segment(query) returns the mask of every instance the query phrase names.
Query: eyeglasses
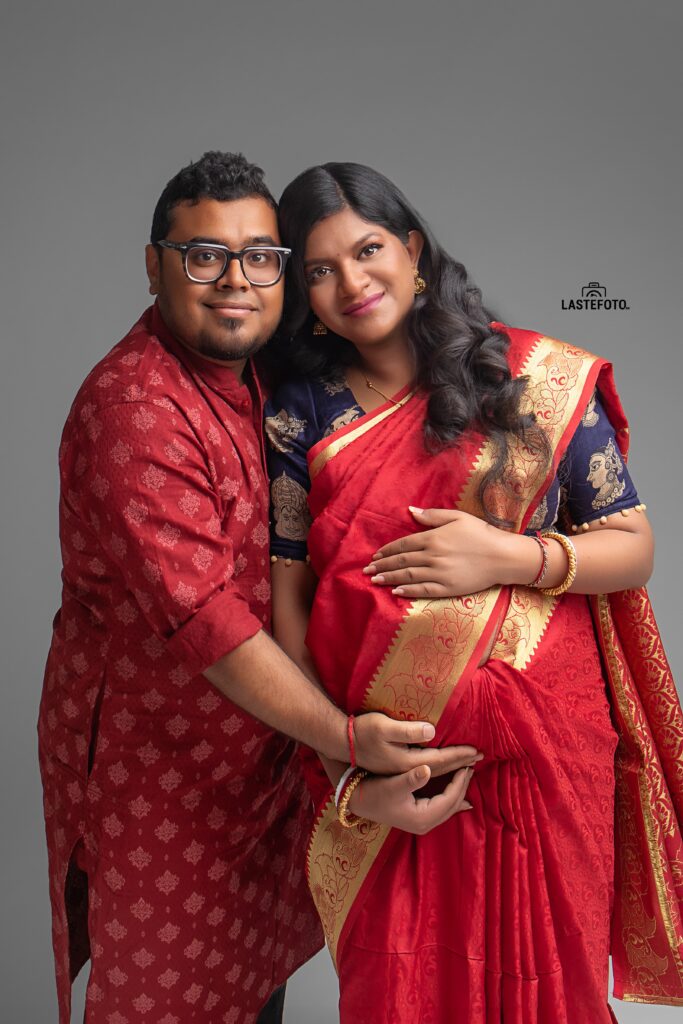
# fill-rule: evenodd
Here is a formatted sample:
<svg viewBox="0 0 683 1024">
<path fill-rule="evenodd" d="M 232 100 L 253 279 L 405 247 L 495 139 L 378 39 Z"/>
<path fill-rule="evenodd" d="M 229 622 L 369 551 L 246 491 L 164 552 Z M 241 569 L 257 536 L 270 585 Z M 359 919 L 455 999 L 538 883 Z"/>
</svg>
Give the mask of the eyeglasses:
<svg viewBox="0 0 683 1024">
<path fill-rule="evenodd" d="M 223 275 L 233 259 L 238 259 L 243 276 L 250 284 L 257 287 L 267 287 L 276 284 L 282 277 L 291 249 L 283 247 L 269 246 L 249 246 L 239 251 L 233 251 L 222 244 L 182 243 L 162 240 L 154 243 L 164 248 L 179 251 L 182 256 L 183 268 L 186 275 L 193 282 L 206 284 L 218 281 Z"/>
</svg>

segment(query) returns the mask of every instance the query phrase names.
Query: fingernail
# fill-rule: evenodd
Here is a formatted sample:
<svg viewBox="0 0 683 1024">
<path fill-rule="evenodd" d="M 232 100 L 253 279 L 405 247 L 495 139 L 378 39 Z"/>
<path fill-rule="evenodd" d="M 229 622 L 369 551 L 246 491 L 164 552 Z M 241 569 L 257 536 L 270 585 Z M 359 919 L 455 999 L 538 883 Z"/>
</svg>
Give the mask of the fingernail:
<svg viewBox="0 0 683 1024">
<path fill-rule="evenodd" d="M 428 723 L 423 725 L 422 732 L 423 738 L 427 740 L 432 739 L 435 735 L 435 727 Z"/>
<path fill-rule="evenodd" d="M 371 577 L 371 582 L 376 583 L 374 582 L 378 582 L 380 583 L 384 582 L 384 575 L 380 574 Z"/>
<path fill-rule="evenodd" d="M 399 587 L 392 590 L 392 594 L 399 596 L 403 596 L 404 592 L 403 588 Z"/>
<path fill-rule="evenodd" d="M 378 559 L 382 557 L 382 553 L 381 550 L 373 554 L 372 559 L 374 560 Z"/>
<path fill-rule="evenodd" d="M 417 507 L 413 506 L 409 506 L 409 510 L 413 513 L 422 514 L 424 511 L 424 509 Z"/>
<path fill-rule="evenodd" d="M 375 573 L 377 568 L 375 564 L 371 563 L 363 569 L 363 573 L 367 574 L 371 573 Z"/>
<path fill-rule="evenodd" d="M 484 759 L 485 755 L 486 754 L 480 753 L 478 753 L 473 759 L 474 762 L 478 762 Z"/>
<path fill-rule="evenodd" d="M 473 805 L 465 800 L 461 806 L 461 810 L 469 810 L 473 809 Z"/>
</svg>

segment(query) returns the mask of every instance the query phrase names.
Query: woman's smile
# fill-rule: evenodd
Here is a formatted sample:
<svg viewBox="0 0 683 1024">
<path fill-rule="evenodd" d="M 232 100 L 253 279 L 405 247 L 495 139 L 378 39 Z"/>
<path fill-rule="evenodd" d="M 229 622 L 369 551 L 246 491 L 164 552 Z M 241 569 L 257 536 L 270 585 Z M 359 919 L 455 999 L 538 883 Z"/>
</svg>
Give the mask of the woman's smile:
<svg viewBox="0 0 683 1024">
<path fill-rule="evenodd" d="M 362 316 L 370 312 L 377 307 L 384 297 L 384 291 L 374 294 L 358 302 L 353 303 L 343 310 L 343 314 L 349 316 Z"/>
</svg>

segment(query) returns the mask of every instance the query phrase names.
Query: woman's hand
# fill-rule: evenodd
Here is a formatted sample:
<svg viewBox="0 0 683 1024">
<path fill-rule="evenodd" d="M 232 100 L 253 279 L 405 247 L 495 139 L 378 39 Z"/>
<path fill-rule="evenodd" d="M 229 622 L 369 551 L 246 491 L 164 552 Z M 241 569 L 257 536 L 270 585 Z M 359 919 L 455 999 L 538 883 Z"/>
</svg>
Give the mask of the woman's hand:
<svg viewBox="0 0 683 1024">
<path fill-rule="evenodd" d="M 435 728 L 429 723 L 394 720 L 379 712 L 367 712 L 354 717 L 354 744 L 357 765 L 375 774 L 382 775 L 401 775 L 417 768 L 427 766 L 432 775 L 436 776 L 452 772 L 474 763 L 482 757 L 475 747 L 468 745 L 448 746 L 440 748 L 420 746 L 434 738 Z"/>
<path fill-rule="evenodd" d="M 371 575 L 373 584 L 393 587 L 392 592 L 402 598 L 432 598 L 455 597 L 478 592 L 497 584 L 529 586 L 541 569 L 541 555 L 537 541 L 533 537 L 504 531 L 464 512 L 444 509 L 421 510 L 410 507 L 416 522 L 431 529 L 404 537 L 380 548 L 363 572 Z M 583 594 L 610 593 L 644 585 L 652 573 L 654 545 L 651 529 L 644 513 L 645 506 L 641 505 L 602 516 L 570 536 L 576 550 L 578 568 L 569 592 Z M 555 539 L 547 542 L 548 567 L 542 586 L 549 588 L 558 587 L 567 576 L 568 562 L 564 549 Z"/>
<path fill-rule="evenodd" d="M 414 793 L 425 785 L 430 777 L 429 767 L 422 765 L 404 774 L 388 778 L 373 778 L 363 780 L 353 793 L 349 802 L 349 810 L 358 816 L 414 834 L 422 835 L 443 822 L 459 811 L 472 809 L 472 805 L 466 799 L 467 788 L 473 773 L 473 767 L 464 767 L 456 771 L 442 793 L 431 797 L 416 797 Z"/>
<path fill-rule="evenodd" d="M 478 592 L 500 583 L 509 582 L 504 577 L 504 567 L 508 564 L 510 542 L 529 542 L 529 555 L 540 563 L 540 555 L 535 541 L 509 534 L 465 512 L 445 509 L 422 510 L 410 507 L 417 524 L 431 528 L 401 538 L 381 548 L 363 572 L 372 576 L 372 583 L 391 587 L 398 596 L 412 598 L 459 596 Z"/>
</svg>

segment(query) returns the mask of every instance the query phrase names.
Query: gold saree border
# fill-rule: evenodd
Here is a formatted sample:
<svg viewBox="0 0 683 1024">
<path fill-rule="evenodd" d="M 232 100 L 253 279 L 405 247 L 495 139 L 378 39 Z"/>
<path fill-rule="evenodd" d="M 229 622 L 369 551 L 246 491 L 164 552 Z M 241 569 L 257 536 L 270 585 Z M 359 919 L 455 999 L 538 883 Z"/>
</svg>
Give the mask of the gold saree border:
<svg viewBox="0 0 683 1024">
<path fill-rule="evenodd" d="M 494 647 L 519 668 L 528 664 L 543 637 L 558 602 L 529 588 L 497 588 L 459 598 L 414 601 L 408 605 L 392 641 L 365 694 L 364 709 L 383 711 L 397 717 L 429 720 L 436 726 L 468 668 L 473 670 L 491 632 L 501 618 L 502 626 Z M 338 822 L 334 802 L 330 800 L 315 825 L 308 851 L 308 879 L 336 968 L 340 942 L 354 902 L 393 829 L 368 822 L 362 829 L 344 829 Z M 587 383 L 602 361 L 578 348 L 545 336 L 535 338 L 518 374 L 529 378 L 528 403 L 555 449 L 577 414 Z M 534 500 L 553 477 L 557 459 L 549 471 L 543 459 L 520 443 L 510 444 L 510 455 L 499 502 L 501 511 L 520 531 Z M 314 457 L 309 467 L 312 480 L 336 455 L 398 410 L 413 394 L 409 394 L 400 405 L 391 406 L 330 443 Z M 458 509 L 482 517 L 477 488 L 482 475 L 492 466 L 496 453 L 493 442 L 483 442 L 456 503 Z"/>
<path fill-rule="evenodd" d="M 445 599 L 420 599 L 412 602 L 390 647 L 367 690 L 363 704 L 365 710 L 381 711 L 399 719 L 428 721 L 437 726 L 443 712 L 479 645 L 502 592 L 501 586 L 477 594 Z"/>
<path fill-rule="evenodd" d="M 413 390 L 397 402 L 373 413 L 367 414 L 357 426 L 351 425 L 350 429 L 341 433 L 339 437 L 328 442 L 326 446 L 318 452 L 309 465 L 309 474 L 311 481 L 322 471 L 329 461 L 360 437 L 376 426 L 383 422 L 406 404 L 417 393 Z"/>
<path fill-rule="evenodd" d="M 539 334 L 520 368 L 518 376 L 529 378 L 525 396 L 525 411 L 534 412 L 538 426 L 542 427 L 554 452 L 580 409 L 582 397 L 590 380 L 603 362 L 599 357 L 561 341 Z M 502 518 L 514 522 L 516 531 L 520 530 L 532 501 L 544 484 L 550 484 L 559 458 L 554 458 L 549 472 L 542 454 L 529 449 L 521 440 L 515 438 L 510 441 L 507 463 L 500 480 L 488 496 L 488 501 Z M 492 466 L 495 456 L 494 446 L 489 442 L 484 445 L 458 501 L 458 507 L 482 517 L 482 510 L 478 494 L 479 480 Z"/>
<path fill-rule="evenodd" d="M 678 976 L 679 984 L 683 987 L 682 934 L 677 933 L 672 908 L 676 907 L 675 916 L 679 917 L 674 895 L 668 889 L 662 857 L 663 837 L 662 823 L 652 808 L 669 803 L 666 784 L 653 744 L 642 723 L 633 696 L 628 693 L 629 684 L 607 595 L 597 595 L 594 601 L 597 612 L 597 622 L 609 678 L 618 709 L 632 745 L 642 754 L 637 770 L 639 803 L 629 791 L 625 779 L 617 780 L 617 795 L 620 802 L 618 813 L 625 859 L 629 857 L 635 862 L 639 860 L 637 846 L 629 847 L 628 837 L 640 813 L 642 817 L 649 852 L 658 907 L 669 946 L 670 963 L 653 949 L 649 940 L 656 932 L 656 920 L 647 914 L 642 892 L 632 880 L 623 879 L 625 895 L 622 901 L 623 924 L 621 937 L 631 970 L 636 975 L 646 969 L 652 982 L 661 985 L 660 979 L 673 966 Z M 661 995 L 654 993 L 641 994 L 629 993 L 620 997 L 626 1001 L 683 1005 L 683 1000 L 662 991 Z"/>
<path fill-rule="evenodd" d="M 621 1001 L 653 1005 L 662 1005 L 683 1006 L 683 998 L 671 997 L 649 998 L 625 993 L 620 997 Z"/>
<path fill-rule="evenodd" d="M 356 827 L 346 828 L 339 823 L 334 799 L 329 799 L 314 827 L 307 854 L 307 872 L 311 893 L 320 917 L 329 951 L 335 968 L 338 972 L 337 956 L 338 942 L 349 912 L 360 890 L 391 832 L 391 828 L 362 819 Z"/>
<path fill-rule="evenodd" d="M 528 667 L 549 625 L 554 612 L 559 602 L 559 598 L 551 597 L 529 587 L 514 587 L 511 592 L 509 605 L 490 655 L 492 659 L 503 661 L 520 671 Z"/>
</svg>

